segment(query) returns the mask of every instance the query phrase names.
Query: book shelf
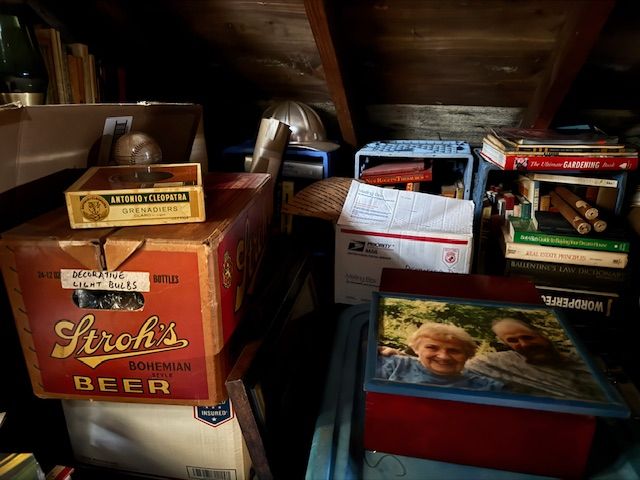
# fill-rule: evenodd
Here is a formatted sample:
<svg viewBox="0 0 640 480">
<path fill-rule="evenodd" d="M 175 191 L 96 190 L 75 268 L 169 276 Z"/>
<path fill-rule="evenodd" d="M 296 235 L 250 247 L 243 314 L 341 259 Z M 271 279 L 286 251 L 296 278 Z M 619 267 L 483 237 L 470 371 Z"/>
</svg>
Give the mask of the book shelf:
<svg viewBox="0 0 640 480">
<path fill-rule="evenodd" d="M 478 158 L 478 168 L 476 173 L 473 178 L 473 188 L 472 199 L 474 202 L 474 235 L 479 232 L 480 224 L 482 215 L 483 199 L 488 185 L 489 179 L 493 172 L 507 178 L 516 176 L 525 173 L 531 173 L 526 170 L 504 170 L 481 157 L 479 153 L 480 149 L 474 149 L 474 153 Z M 579 175 L 609 178 L 617 180 L 617 191 L 615 205 L 612 213 L 616 215 L 621 215 L 623 206 L 628 175 L 628 171 L 609 171 L 605 172 L 597 171 L 571 170 L 549 170 L 544 173 L 563 175 Z M 543 173 L 537 170 L 536 173 Z"/>
</svg>

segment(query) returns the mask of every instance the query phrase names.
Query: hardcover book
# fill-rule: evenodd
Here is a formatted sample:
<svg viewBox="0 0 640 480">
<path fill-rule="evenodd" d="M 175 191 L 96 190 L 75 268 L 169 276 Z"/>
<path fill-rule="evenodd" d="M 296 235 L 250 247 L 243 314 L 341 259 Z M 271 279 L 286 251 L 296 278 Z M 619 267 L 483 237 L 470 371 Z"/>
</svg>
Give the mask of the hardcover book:
<svg viewBox="0 0 640 480">
<path fill-rule="evenodd" d="M 361 179 L 367 183 L 377 185 L 382 185 L 402 183 L 409 183 L 431 181 L 433 177 L 431 168 L 409 172 L 362 176 Z"/>
<path fill-rule="evenodd" d="M 479 155 L 504 170 L 556 170 L 579 171 L 614 171 L 635 170 L 638 165 L 638 156 L 636 151 L 627 151 L 625 155 L 619 156 L 613 156 L 604 154 L 598 155 L 594 154 L 585 156 L 578 155 L 540 154 L 525 152 L 505 152 L 485 141 Z"/>
<path fill-rule="evenodd" d="M 619 269 L 557 263 L 514 259 L 506 259 L 505 266 L 505 275 L 512 277 L 525 277 L 539 284 L 549 285 L 558 284 L 570 287 L 603 287 L 610 288 L 614 285 L 618 286 L 627 280 L 627 273 L 625 269 Z"/>
<path fill-rule="evenodd" d="M 607 317 L 611 316 L 614 306 L 620 301 L 620 295 L 616 292 L 603 291 L 590 289 L 582 289 L 572 288 L 550 285 L 536 285 L 541 293 L 541 297 L 547 306 L 566 309 L 599 314 Z"/>
<path fill-rule="evenodd" d="M 371 184 L 381 185 L 401 183 L 408 183 L 428 181 L 432 181 L 432 169 L 430 163 L 423 160 L 418 160 L 414 161 L 409 161 L 387 162 L 365 169 L 361 175 L 361 179 L 365 182 Z"/>
<path fill-rule="evenodd" d="M 531 206 L 532 214 L 539 209 L 540 186 L 538 181 L 534 179 L 529 178 L 528 176 L 520 175 L 515 182 L 519 193 L 530 202 Z"/>
<path fill-rule="evenodd" d="M 386 175 L 400 173 L 407 173 L 420 171 L 429 167 L 430 166 L 425 164 L 425 160 L 421 159 L 420 160 L 398 161 L 394 161 L 386 162 L 364 169 L 361 174 L 361 177 L 364 177 L 380 175 Z"/>
<path fill-rule="evenodd" d="M 596 128 L 592 129 L 568 130 L 561 132 L 557 130 L 545 129 L 538 129 L 516 128 L 505 127 L 490 129 L 493 136 L 502 141 L 510 145 L 519 146 L 553 146 L 561 148 L 564 147 L 619 147 L 618 137 L 609 135 Z"/>
<path fill-rule="evenodd" d="M 592 186 L 617 188 L 619 183 L 616 178 L 602 177 L 592 177 L 580 175 L 556 174 L 537 172 L 533 172 L 526 175 L 530 180 L 541 182 L 548 182 L 568 184 Z"/>
<path fill-rule="evenodd" d="M 573 233 L 554 233 L 536 228 L 536 222 L 539 225 L 540 220 L 533 221 L 516 218 L 510 218 L 508 222 L 510 234 L 514 242 L 536 245 L 544 245 L 553 246 L 616 252 L 629 252 L 630 242 L 626 240 L 614 238 L 607 238 L 603 236 L 587 235 L 578 235 L 574 228 Z M 558 214 L 554 212 L 543 212 L 551 215 L 543 215 L 543 217 L 557 216 Z M 561 219 L 571 228 L 572 228 L 562 217 Z"/>
<path fill-rule="evenodd" d="M 501 244 L 505 258 L 532 260 L 547 262 L 562 263 L 577 265 L 587 265 L 611 268 L 625 268 L 628 262 L 628 253 L 624 252 L 599 251 L 580 248 L 575 248 L 559 247 L 544 245 L 538 245 L 514 242 L 510 234 L 508 225 L 504 225 L 502 229 Z"/>
</svg>

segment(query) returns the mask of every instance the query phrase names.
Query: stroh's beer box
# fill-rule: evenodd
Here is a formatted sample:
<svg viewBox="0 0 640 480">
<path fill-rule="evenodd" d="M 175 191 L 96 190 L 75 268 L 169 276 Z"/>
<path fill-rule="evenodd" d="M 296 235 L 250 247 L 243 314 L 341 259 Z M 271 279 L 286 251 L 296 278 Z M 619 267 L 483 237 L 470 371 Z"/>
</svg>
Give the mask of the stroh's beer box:
<svg viewBox="0 0 640 480">
<path fill-rule="evenodd" d="M 565 478 L 583 478 L 598 416 L 624 418 L 630 414 L 621 397 L 594 365 L 556 311 L 545 306 L 385 293 L 373 293 L 365 374 L 364 448 L 368 450 L 495 469 Z"/>
<path fill-rule="evenodd" d="M 71 228 L 93 228 L 117 226 L 168 224 L 200 222 L 205 220 L 204 198 L 200 163 L 188 164 L 162 164 L 143 166 L 126 166 L 92 167 L 79 179 L 65 191 L 65 195 Z"/>
<path fill-rule="evenodd" d="M 71 229 L 64 208 L 51 212 L 4 233 L 0 240 L 2 270 L 35 395 L 42 397 L 195 405 L 211 405 L 226 399 L 224 383 L 230 362 L 226 344 L 243 314 L 246 290 L 257 268 L 265 243 L 273 206 L 273 184 L 268 174 L 222 174 L 206 178 L 207 216 L 206 222 L 190 224 L 80 230 Z"/>
</svg>

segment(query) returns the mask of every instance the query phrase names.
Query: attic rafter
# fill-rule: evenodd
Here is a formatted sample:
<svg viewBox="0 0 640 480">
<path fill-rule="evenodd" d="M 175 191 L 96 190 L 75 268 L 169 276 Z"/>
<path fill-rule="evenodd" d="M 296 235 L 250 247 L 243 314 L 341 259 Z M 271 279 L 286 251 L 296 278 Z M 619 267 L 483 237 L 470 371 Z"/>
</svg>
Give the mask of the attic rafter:
<svg viewBox="0 0 640 480">
<path fill-rule="evenodd" d="M 584 64 L 600 33 L 615 3 L 615 0 L 587 0 L 575 5 L 572 13 L 559 34 L 558 47 L 543 73 L 542 78 L 522 118 L 521 126 L 531 128 L 548 128 L 577 75 Z"/>
<path fill-rule="evenodd" d="M 304 0 L 306 13 L 322 63 L 328 89 L 336 109 L 336 115 L 343 139 L 349 146 L 356 147 L 358 143 L 353 118 L 353 113 L 346 90 L 340 64 L 329 24 L 325 0 Z"/>
</svg>

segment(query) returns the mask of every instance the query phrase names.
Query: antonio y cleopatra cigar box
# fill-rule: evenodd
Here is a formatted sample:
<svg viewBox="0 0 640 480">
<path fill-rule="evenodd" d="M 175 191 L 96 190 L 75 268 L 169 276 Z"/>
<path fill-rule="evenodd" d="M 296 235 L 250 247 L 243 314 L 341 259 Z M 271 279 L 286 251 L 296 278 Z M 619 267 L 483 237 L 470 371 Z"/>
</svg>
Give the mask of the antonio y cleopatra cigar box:
<svg viewBox="0 0 640 480">
<path fill-rule="evenodd" d="M 205 222 L 188 224 L 75 230 L 70 228 L 65 209 L 60 208 L 3 233 L 0 239 L 0 263 L 35 395 L 41 397 L 193 405 L 212 405 L 227 398 L 224 382 L 232 362 L 228 340 L 246 311 L 247 289 L 255 275 L 266 241 L 273 205 L 273 182 L 268 174 L 232 174 L 207 175 L 207 208 L 211 213 Z"/>
<path fill-rule="evenodd" d="M 201 167 L 197 162 L 186 164 L 163 164 L 132 166 L 92 167 L 65 192 L 66 201 L 71 228 L 96 228 L 105 227 L 184 223 L 205 221 L 204 197 L 202 184 Z"/>
</svg>

